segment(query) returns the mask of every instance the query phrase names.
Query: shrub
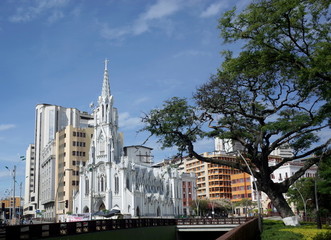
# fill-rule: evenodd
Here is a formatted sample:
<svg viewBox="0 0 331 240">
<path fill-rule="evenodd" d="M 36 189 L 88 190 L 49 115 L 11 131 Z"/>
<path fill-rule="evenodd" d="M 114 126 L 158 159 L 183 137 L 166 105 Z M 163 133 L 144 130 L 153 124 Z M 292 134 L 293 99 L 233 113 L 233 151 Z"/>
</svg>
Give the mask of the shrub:
<svg viewBox="0 0 331 240">
<path fill-rule="evenodd" d="M 312 240 L 330 240 L 331 238 L 331 231 L 326 231 L 328 232 L 322 232 L 315 235 Z"/>
</svg>

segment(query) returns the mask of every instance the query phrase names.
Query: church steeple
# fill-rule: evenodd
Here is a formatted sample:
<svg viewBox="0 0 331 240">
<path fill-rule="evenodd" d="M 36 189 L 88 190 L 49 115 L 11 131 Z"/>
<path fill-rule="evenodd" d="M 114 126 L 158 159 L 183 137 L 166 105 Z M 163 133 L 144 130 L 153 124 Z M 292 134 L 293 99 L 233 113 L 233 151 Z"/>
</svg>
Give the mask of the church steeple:
<svg viewBox="0 0 331 240">
<path fill-rule="evenodd" d="M 110 88 L 108 72 L 108 64 L 109 60 L 107 59 L 105 59 L 105 63 L 104 76 L 103 80 L 102 91 L 101 95 L 103 99 L 109 98 L 110 96 Z"/>
</svg>

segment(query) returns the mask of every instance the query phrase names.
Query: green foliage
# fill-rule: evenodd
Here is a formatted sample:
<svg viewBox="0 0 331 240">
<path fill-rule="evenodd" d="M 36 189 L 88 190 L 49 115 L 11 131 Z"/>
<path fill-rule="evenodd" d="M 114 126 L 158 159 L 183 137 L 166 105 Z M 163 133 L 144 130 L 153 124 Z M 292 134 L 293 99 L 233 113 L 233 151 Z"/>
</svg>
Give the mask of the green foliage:
<svg viewBox="0 0 331 240">
<path fill-rule="evenodd" d="M 199 119 L 196 114 L 196 109 L 193 107 L 188 105 L 186 99 L 174 97 L 167 101 L 163 104 L 163 108 L 159 109 L 155 109 L 151 110 L 149 114 L 145 116 L 142 120 L 146 125 L 141 131 L 149 131 L 151 135 L 157 136 L 159 138 L 158 142 L 162 144 L 162 149 L 169 147 L 177 146 L 179 151 L 182 152 L 186 150 L 188 142 L 194 142 L 203 136 L 203 133 L 200 129 L 200 123 Z"/>
<path fill-rule="evenodd" d="M 282 194 L 287 192 L 289 186 L 302 176 L 307 169 L 320 160 L 319 155 L 331 155 L 329 147 L 330 138 L 322 142 L 318 135 L 320 131 L 330 128 L 331 109 L 330 105 L 331 93 L 331 59 L 330 55 L 331 43 L 330 1 L 322 0 L 258 0 L 252 2 L 243 12 L 237 13 L 235 9 L 225 13 L 218 23 L 225 42 L 245 43 L 240 53 L 235 55 L 229 51 L 224 52 L 225 59 L 221 66 L 208 82 L 199 87 L 194 94 L 195 106 L 190 106 L 185 99 L 173 98 L 165 102 L 162 108 L 152 110 L 142 119 L 146 126 L 142 129 L 157 137 L 163 148 L 176 146 L 181 153 L 186 152 L 202 161 L 215 161 L 202 156 L 195 152 L 193 143 L 205 136 L 226 138 L 237 141 L 243 145 L 258 186 L 263 191 L 273 200 L 274 205 L 283 217 L 293 214 Z M 280 183 L 274 183 L 270 178 L 271 173 L 289 161 L 313 155 L 317 156 L 311 158 L 297 173 Z M 272 151 L 287 144 L 294 149 L 294 157 L 285 158 L 275 166 L 268 166 L 268 157 Z M 220 159 L 217 163 L 236 168 L 249 173 L 246 166 L 240 162 L 236 163 Z"/>
<path fill-rule="evenodd" d="M 264 220 L 263 223 L 263 232 L 261 236 L 261 240 L 277 240 L 281 239 L 296 240 L 308 240 L 315 239 L 314 236 L 315 237 L 320 234 L 323 236 L 329 236 L 326 232 L 331 232 L 324 229 L 316 229 L 316 225 L 310 224 L 303 224 L 299 227 L 296 227 L 284 226 L 283 222 L 279 221 L 271 220 Z M 320 240 L 324 240 L 323 238 Z M 329 239 L 331 238 L 327 238 L 325 239 Z"/>
<path fill-rule="evenodd" d="M 323 232 L 319 233 L 312 238 L 312 240 L 330 240 L 331 238 L 331 231 L 326 231 L 328 232 Z"/>
<path fill-rule="evenodd" d="M 220 20 L 219 28 L 221 29 L 221 35 L 226 42 L 236 42 L 244 39 L 246 52 L 251 52 L 255 62 L 258 52 L 260 60 L 257 60 L 260 65 L 258 69 L 278 69 L 281 77 L 296 79 L 302 88 L 307 93 L 313 89 L 317 91 L 325 98 L 331 98 L 329 86 L 330 82 L 331 56 L 330 58 L 331 40 L 330 31 L 331 27 L 330 14 L 330 1 L 322 0 L 260 0 L 252 3 L 242 12 L 237 15 L 234 9 L 226 13 Z"/>
<path fill-rule="evenodd" d="M 323 159 L 320 164 L 319 167 L 319 183 L 318 188 L 321 193 L 325 194 L 329 194 L 331 198 L 331 157 L 326 157 L 328 158 Z M 331 208 L 330 211 L 331 213 Z"/>
<path fill-rule="evenodd" d="M 299 180 L 296 183 L 290 187 L 287 193 L 287 195 L 289 198 L 289 202 L 291 202 L 295 203 L 295 204 L 299 210 L 304 210 L 304 206 L 303 202 L 302 197 L 306 203 L 306 205 L 308 212 L 312 212 L 313 211 L 315 207 L 314 202 L 315 204 L 314 189 L 314 183 L 315 179 L 313 178 L 303 178 Z M 302 196 L 301 198 L 300 194 L 301 192 Z"/>
</svg>

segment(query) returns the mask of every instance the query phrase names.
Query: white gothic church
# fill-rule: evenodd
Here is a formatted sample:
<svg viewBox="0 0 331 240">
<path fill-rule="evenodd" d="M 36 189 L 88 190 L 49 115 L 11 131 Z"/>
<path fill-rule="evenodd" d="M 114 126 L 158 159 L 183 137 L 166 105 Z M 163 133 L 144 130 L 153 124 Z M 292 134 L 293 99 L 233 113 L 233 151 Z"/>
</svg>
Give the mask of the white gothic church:
<svg viewBox="0 0 331 240">
<path fill-rule="evenodd" d="M 113 105 L 114 99 L 111 94 L 106 59 L 105 64 L 104 76 L 101 95 L 98 99 L 98 104 L 95 108 L 93 113 L 94 117 L 94 131 L 91 143 L 89 159 L 85 166 L 80 168 L 80 180 L 79 191 L 74 194 L 74 213 L 94 213 L 106 210 L 118 209 L 122 214 L 133 217 L 141 217 L 145 216 L 154 217 L 159 216 L 161 217 L 183 215 L 182 188 L 182 183 L 185 178 L 192 181 L 192 176 L 185 174 L 180 174 L 175 168 L 165 167 L 153 167 L 151 154 L 152 148 L 141 146 L 123 146 L 123 134 L 118 132 L 118 114 L 117 110 Z"/>
</svg>

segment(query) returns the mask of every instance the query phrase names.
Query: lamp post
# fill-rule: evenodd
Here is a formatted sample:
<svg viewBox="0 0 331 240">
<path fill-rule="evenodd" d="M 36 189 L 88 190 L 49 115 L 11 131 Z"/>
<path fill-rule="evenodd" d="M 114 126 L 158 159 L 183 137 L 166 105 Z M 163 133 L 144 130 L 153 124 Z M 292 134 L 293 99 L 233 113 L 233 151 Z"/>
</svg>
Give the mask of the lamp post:
<svg viewBox="0 0 331 240">
<path fill-rule="evenodd" d="M 16 213 L 15 206 L 15 194 L 16 172 L 16 166 L 15 164 L 12 172 L 13 180 L 13 198 L 12 215 L 11 213 L 12 224 L 16 224 L 16 216 L 15 211 Z M 5 166 L 6 169 L 11 172 L 9 168 L 7 167 L 9 166 Z"/>
<path fill-rule="evenodd" d="M 67 169 L 64 169 L 64 170 L 61 176 L 59 182 L 58 180 L 58 184 L 55 197 L 54 205 L 55 223 L 56 223 L 58 219 L 57 218 L 57 213 L 58 207 L 57 209 L 58 203 L 58 193 L 60 185 L 60 183 L 62 180 L 65 174 L 65 171 L 73 171 L 73 169 L 69 169 L 71 168 Z"/>
<path fill-rule="evenodd" d="M 302 194 L 299 190 L 296 183 L 295 185 L 294 185 L 294 186 L 297 191 L 299 194 L 302 200 L 304 208 L 304 213 L 306 217 L 307 215 L 307 211 L 306 207 L 307 201 L 312 200 L 311 198 L 304 200 L 304 198 Z"/>
<path fill-rule="evenodd" d="M 261 206 L 260 193 L 257 187 L 256 181 L 253 181 L 254 186 L 257 192 L 258 211 L 258 226 L 261 233 L 262 233 L 262 227 L 261 210 Z M 254 177 L 254 176 L 250 167 L 246 160 L 242 155 L 239 150 L 237 151 L 238 153 L 241 157 L 245 163 L 249 170 L 252 177 Z"/>
</svg>

